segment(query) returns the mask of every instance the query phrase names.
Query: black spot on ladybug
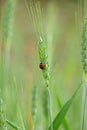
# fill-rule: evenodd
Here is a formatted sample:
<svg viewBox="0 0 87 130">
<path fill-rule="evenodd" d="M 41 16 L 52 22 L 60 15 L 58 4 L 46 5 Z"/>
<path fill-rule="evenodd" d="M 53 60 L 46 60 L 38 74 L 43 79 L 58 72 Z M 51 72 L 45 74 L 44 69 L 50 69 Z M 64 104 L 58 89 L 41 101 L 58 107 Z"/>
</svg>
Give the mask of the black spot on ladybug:
<svg viewBox="0 0 87 130">
<path fill-rule="evenodd" d="M 44 68 L 45 70 L 46 65 L 42 62 L 39 64 L 39 68 L 43 70 Z"/>
</svg>

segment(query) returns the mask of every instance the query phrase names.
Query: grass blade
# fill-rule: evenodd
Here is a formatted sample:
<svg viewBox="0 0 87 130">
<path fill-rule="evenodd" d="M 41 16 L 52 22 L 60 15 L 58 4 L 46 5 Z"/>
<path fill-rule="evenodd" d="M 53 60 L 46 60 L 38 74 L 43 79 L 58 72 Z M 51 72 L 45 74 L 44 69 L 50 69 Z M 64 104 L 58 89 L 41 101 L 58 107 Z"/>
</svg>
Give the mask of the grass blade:
<svg viewBox="0 0 87 130">
<path fill-rule="evenodd" d="M 70 130 L 67 118 L 64 118 L 63 123 L 64 129 L 66 130 Z M 57 100 L 59 108 L 62 109 L 62 105 L 63 106 L 60 98 L 58 94 L 57 96 Z"/>
<path fill-rule="evenodd" d="M 81 86 L 81 83 L 78 88 L 76 90 L 73 95 L 65 104 L 55 118 L 53 122 L 53 130 L 58 130 L 58 129 L 63 121 L 63 120 L 67 113 L 76 95 L 78 91 Z M 50 130 L 51 126 L 50 126 L 48 130 Z"/>
<path fill-rule="evenodd" d="M 10 126 L 16 130 L 23 130 L 21 128 L 16 125 L 12 122 L 8 120 L 6 120 L 6 121 Z"/>
</svg>

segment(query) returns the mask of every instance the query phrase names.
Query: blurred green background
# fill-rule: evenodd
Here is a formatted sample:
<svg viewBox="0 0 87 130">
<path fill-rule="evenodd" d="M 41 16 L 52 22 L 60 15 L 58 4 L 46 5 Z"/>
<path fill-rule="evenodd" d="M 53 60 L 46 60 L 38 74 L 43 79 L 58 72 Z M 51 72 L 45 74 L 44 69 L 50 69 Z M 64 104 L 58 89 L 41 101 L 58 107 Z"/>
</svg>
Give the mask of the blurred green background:
<svg viewBox="0 0 87 130">
<path fill-rule="evenodd" d="M 57 95 L 59 95 L 63 104 L 69 99 L 82 80 L 82 76 L 81 53 L 81 46 L 80 48 L 81 41 L 82 19 L 82 2 L 79 0 L 40 0 L 41 6 L 43 9 L 43 22 L 46 29 L 47 27 L 47 31 L 53 40 L 52 41 L 52 45 L 49 51 L 49 54 L 51 51 L 51 75 L 50 86 L 52 94 L 53 104 L 53 119 L 59 110 L 57 102 Z M 10 66 L 9 75 L 9 84 L 5 91 L 6 101 L 6 110 L 7 116 L 10 120 L 14 121 L 18 124 L 19 119 L 18 112 L 16 109 L 17 101 L 20 107 L 21 105 L 21 111 L 24 121 L 27 130 L 30 125 L 30 130 L 31 130 L 32 124 L 31 109 L 31 105 L 32 87 L 36 85 L 37 86 L 39 90 L 38 109 L 38 117 L 37 115 L 38 123 L 37 128 L 42 130 L 43 119 L 41 123 L 41 121 L 40 116 L 42 113 L 42 108 L 41 99 L 43 86 L 44 86 L 42 74 L 40 69 L 39 68 L 39 64 L 38 51 L 37 40 L 32 20 L 30 16 L 28 16 L 24 1 L 25 0 L 17 0 L 17 1 L 14 26 L 13 35 L 10 54 L 11 54 Z M 67 115 L 68 123 L 69 121 L 70 130 L 80 130 L 81 126 L 82 106 L 82 90 L 81 88 L 71 107 Z M 2 15 L 4 4 L 5 1 L 0 1 L 0 21 L 2 21 Z M 0 42 L 2 42 L 2 31 L 0 28 Z M 64 129 L 61 126 L 60 130 Z M 1 47 L 3 43 L 0 43 Z M 50 46 L 50 43 L 48 43 L 48 46 Z M 0 26 L 2 27 L 2 23 Z"/>
</svg>

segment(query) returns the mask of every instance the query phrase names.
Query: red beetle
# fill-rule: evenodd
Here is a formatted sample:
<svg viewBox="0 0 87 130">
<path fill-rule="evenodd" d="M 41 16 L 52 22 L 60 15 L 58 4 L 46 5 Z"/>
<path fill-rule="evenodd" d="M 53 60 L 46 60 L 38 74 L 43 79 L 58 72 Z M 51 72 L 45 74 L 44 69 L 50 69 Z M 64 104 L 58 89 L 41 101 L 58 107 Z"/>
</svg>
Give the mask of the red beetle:
<svg viewBox="0 0 87 130">
<path fill-rule="evenodd" d="M 46 66 L 45 63 L 41 62 L 39 65 L 39 68 L 43 70 L 43 68 L 44 70 Z"/>
</svg>

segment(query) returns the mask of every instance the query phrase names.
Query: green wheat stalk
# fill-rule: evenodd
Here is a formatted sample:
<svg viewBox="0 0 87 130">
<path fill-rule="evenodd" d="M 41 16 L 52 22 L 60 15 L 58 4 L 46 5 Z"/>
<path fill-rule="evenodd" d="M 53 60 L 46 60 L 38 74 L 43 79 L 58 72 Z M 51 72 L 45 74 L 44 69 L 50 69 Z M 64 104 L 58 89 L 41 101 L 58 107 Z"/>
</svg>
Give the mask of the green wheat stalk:
<svg viewBox="0 0 87 130">
<path fill-rule="evenodd" d="M 2 38 L 2 42 L 4 45 L 2 46 L 5 46 L 4 57 L 4 63 L 1 63 L 3 65 L 2 68 L 1 68 L 0 69 L 4 69 L 2 71 L 2 73 L 5 75 L 2 75 L 3 81 L 2 86 L 0 86 L 1 87 L 0 89 L 2 90 L 0 90 L 2 94 L 2 96 L 0 98 L 0 125 L 1 129 L 5 130 L 7 129 L 6 125 L 5 127 L 6 123 L 5 108 L 1 106 L 3 106 L 2 102 L 1 104 L 1 99 L 3 103 L 4 100 L 5 100 L 5 94 L 4 92 L 6 84 L 7 86 L 8 75 L 9 61 L 10 51 L 9 53 L 10 49 L 12 40 L 13 28 L 14 14 L 15 10 L 16 0 L 6 0 L 4 8 L 2 11 L 3 11 L 3 17 L 1 25 L 2 25 L 2 35 L 0 36 L 2 36 L 1 40 Z M 1 55 L 2 57 L 4 56 L 2 55 Z M 1 61 L 3 62 L 3 60 Z M 0 68 L 1 66 L 0 64 Z M 4 99 L 3 101 L 3 97 Z"/>
<path fill-rule="evenodd" d="M 49 98 L 47 90 L 44 88 L 43 87 L 42 96 L 42 104 L 43 112 L 45 119 L 45 126 L 44 124 L 46 130 L 47 128 L 48 130 L 49 117 L 49 100 L 48 96 Z"/>
<path fill-rule="evenodd" d="M 5 109 L 5 105 L 2 99 L 0 99 L 0 129 L 5 130 L 7 130 L 6 123 L 6 116 Z"/>
<path fill-rule="evenodd" d="M 35 125 L 36 121 L 37 114 L 38 100 L 38 87 L 36 86 L 34 86 L 32 90 L 32 97 L 31 106 L 31 110 L 33 122 L 33 130 L 37 127 Z"/>
<path fill-rule="evenodd" d="M 17 80 L 15 76 L 12 77 L 14 78 L 12 78 L 14 90 L 16 91 L 16 95 L 15 96 L 17 97 L 16 102 L 18 111 L 18 115 L 21 125 L 21 127 L 19 127 L 16 125 L 14 125 L 18 128 L 21 128 L 18 130 L 22 129 L 20 130 L 25 130 L 25 125 L 23 119 L 22 112 L 20 104 L 20 101 L 18 99 L 18 92 L 19 94 L 18 89 L 18 85 Z M 7 121 L 7 123 L 8 123 L 8 122 Z"/>
<path fill-rule="evenodd" d="M 84 98 L 84 102 L 83 106 L 84 104 L 83 109 L 83 113 L 82 126 L 82 130 L 85 130 L 85 117 L 86 111 L 87 97 L 87 18 L 84 18 L 83 30 L 82 37 L 82 45 L 81 43 L 82 51 L 82 59 L 83 71 L 83 75 L 84 81 L 83 79 L 83 84 L 85 88 Z"/>
<path fill-rule="evenodd" d="M 16 5 L 16 0 L 6 0 L 6 1 L 4 9 L 3 24 L 3 42 L 5 47 L 4 58 L 4 86 L 7 84 L 9 67 L 10 57 L 10 50 L 12 41 L 13 29 L 14 20 L 14 16 Z"/>
<path fill-rule="evenodd" d="M 28 8 L 27 1 L 25 0 L 25 5 L 27 9 L 28 12 L 32 18 L 36 32 L 37 36 L 38 46 L 38 50 L 39 54 L 40 64 L 44 65 L 44 69 L 43 67 L 42 72 L 45 84 L 45 87 L 48 94 L 49 106 L 50 106 L 49 108 L 49 112 L 50 124 L 52 124 L 52 119 L 51 104 L 51 100 L 50 89 L 49 85 L 50 77 L 50 73 L 48 59 L 48 53 L 47 46 L 48 46 L 47 42 L 46 31 L 44 30 L 43 23 L 42 11 L 40 6 L 40 2 L 34 3 L 30 3 L 30 5 Z M 53 129 L 51 126 L 51 130 Z"/>
</svg>

